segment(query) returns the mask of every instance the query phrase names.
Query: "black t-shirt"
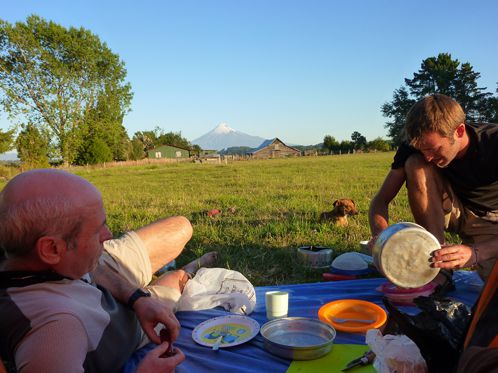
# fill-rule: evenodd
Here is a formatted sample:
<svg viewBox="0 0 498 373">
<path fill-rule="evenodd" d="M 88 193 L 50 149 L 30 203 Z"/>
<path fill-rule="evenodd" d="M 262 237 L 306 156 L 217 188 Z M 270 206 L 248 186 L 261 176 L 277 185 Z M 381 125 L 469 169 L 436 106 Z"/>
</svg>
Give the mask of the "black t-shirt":
<svg viewBox="0 0 498 373">
<path fill-rule="evenodd" d="M 465 155 L 459 159 L 455 159 L 445 168 L 440 169 L 450 183 L 455 193 L 464 205 L 473 211 L 478 215 L 483 215 L 489 211 L 498 211 L 498 125 L 486 123 L 472 123 L 466 125 L 466 130 L 469 136 L 470 142 L 469 148 Z M 402 167 L 410 155 L 418 151 L 407 144 L 402 144 L 398 149 L 391 167 L 395 169 Z"/>
</svg>

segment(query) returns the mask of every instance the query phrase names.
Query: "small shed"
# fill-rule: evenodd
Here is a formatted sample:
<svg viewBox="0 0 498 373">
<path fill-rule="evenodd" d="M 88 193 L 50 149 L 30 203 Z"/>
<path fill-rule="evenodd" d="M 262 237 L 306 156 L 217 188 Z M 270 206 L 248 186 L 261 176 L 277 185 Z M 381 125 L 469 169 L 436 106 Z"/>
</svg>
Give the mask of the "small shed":
<svg viewBox="0 0 498 373">
<path fill-rule="evenodd" d="M 287 145 L 277 138 L 265 140 L 258 148 L 249 154 L 253 159 L 260 159 L 277 158 L 295 156 L 300 156 L 301 152 L 300 150 Z"/>
<path fill-rule="evenodd" d="M 190 154 L 190 150 L 176 146 L 170 145 L 161 145 L 147 152 L 149 159 L 153 159 L 168 158 L 172 159 L 185 158 L 189 158 Z"/>
<path fill-rule="evenodd" d="M 203 156 L 216 154 L 219 152 L 216 150 L 212 150 L 202 149 L 200 153 L 200 155 L 205 155 Z"/>
</svg>

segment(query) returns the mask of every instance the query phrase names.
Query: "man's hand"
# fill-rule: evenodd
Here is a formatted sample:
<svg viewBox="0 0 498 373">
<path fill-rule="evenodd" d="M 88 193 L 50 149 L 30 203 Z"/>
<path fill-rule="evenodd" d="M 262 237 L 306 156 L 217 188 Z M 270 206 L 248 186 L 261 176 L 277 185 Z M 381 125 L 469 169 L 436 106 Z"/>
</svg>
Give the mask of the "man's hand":
<svg viewBox="0 0 498 373">
<path fill-rule="evenodd" d="M 444 246 L 440 249 L 434 251 L 433 256 L 431 259 L 432 266 L 436 268 L 457 269 L 465 267 L 469 267 L 476 263 L 475 253 L 471 247 L 466 245 L 462 245 L 458 245 Z"/>
<path fill-rule="evenodd" d="M 169 346 L 168 343 L 162 343 L 152 350 L 147 353 L 147 354 L 140 363 L 136 371 L 138 373 L 151 373 L 162 372 L 167 373 L 174 372 L 176 366 L 185 360 L 185 356 L 181 350 L 175 347 L 174 350 L 174 354 L 170 357 L 164 358 L 160 356 L 165 353 Z"/>
<path fill-rule="evenodd" d="M 167 327 L 171 334 L 171 342 L 175 341 L 179 334 L 180 325 L 172 310 L 168 306 L 167 304 L 152 297 L 141 297 L 134 304 L 133 308 L 143 329 L 151 341 L 157 344 L 161 342 L 159 337 L 154 330 L 157 324 L 161 323 Z"/>
</svg>

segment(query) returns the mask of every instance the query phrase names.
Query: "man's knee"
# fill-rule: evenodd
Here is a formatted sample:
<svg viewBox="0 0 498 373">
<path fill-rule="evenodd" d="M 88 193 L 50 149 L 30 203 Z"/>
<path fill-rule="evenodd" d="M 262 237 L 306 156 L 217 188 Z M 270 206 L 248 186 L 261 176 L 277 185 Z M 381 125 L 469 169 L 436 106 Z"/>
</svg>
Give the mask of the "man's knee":
<svg viewBox="0 0 498 373">
<path fill-rule="evenodd" d="M 191 223 L 185 216 L 174 216 L 173 217 L 163 218 L 137 230 L 137 232 L 145 244 L 150 248 L 149 244 L 151 241 L 154 245 L 156 241 L 166 241 L 174 245 L 184 246 L 189 241 L 192 236 L 193 230 Z"/>
<path fill-rule="evenodd" d="M 177 220 L 176 224 L 178 225 L 178 233 L 182 235 L 184 237 L 185 241 L 189 241 L 192 236 L 193 232 L 193 228 L 191 223 L 190 222 L 186 217 L 182 216 L 175 216 L 177 217 L 172 217 Z"/>
<path fill-rule="evenodd" d="M 416 172 L 432 170 L 432 165 L 425 160 L 422 154 L 416 153 L 410 156 L 406 161 L 404 166 L 406 174 L 410 175 Z"/>
<path fill-rule="evenodd" d="M 419 185 L 420 183 L 424 184 L 427 183 L 435 185 L 437 188 L 438 192 L 442 193 L 444 184 L 442 175 L 437 167 L 424 159 L 423 155 L 419 154 L 414 154 L 409 157 L 405 163 L 404 167 L 407 181 L 407 186 L 412 185 Z"/>
</svg>

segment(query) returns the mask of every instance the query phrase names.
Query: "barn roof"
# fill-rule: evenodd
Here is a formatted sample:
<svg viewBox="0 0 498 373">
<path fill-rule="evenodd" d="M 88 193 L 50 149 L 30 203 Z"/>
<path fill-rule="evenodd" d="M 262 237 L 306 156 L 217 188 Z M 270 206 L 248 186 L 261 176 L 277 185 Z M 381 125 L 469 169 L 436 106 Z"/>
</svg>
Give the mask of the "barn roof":
<svg viewBox="0 0 498 373">
<path fill-rule="evenodd" d="M 268 139 L 264 141 L 263 142 L 263 143 L 259 145 L 256 149 L 251 152 L 251 154 L 253 154 L 265 148 L 273 143 L 278 140 L 280 142 L 284 145 L 299 152 L 300 152 L 300 150 L 286 144 L 281 140 L 278 138 L 276 137 L 272 139 Z"/>
</svg>

